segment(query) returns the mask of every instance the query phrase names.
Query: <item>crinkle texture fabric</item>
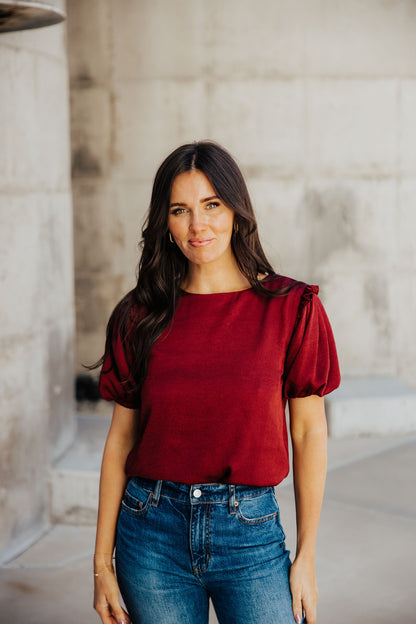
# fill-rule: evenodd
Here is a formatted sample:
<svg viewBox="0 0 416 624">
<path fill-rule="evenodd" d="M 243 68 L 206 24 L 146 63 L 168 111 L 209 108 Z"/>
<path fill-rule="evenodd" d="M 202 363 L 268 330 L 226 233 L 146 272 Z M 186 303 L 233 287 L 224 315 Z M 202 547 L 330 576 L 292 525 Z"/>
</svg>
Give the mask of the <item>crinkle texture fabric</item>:
<svg viewBox="0 0 416 624">
<path fill-rule="evenodd" d="M 114 363 L 111 358 L 109 341 L 106 342 L 105 355 L 101 371 L 99 385 L 101 396 L 108 401 L 115 401 L 125 407 L 133 409 L 138 406 L 137 396 L 135 389 L 136 384 L 131 373 L 131 361 L 132 357 L 130 351 L 128 341 L 123 342 L 121 338 L 120 332 L 116 329 L 112 338 L 112 345 L 114 356 Z M 131 324 L 138 321 L 139 315 L 133 309 L 129 316 L 129 324 L 127 334 L 128 337 Z"/>
<path fill-rule="evenodd" d="M 318 294 L 319 288 L 273 274 L 262 282 L 269 289 L 289 288 L 287 293 L 278 297 L 267 297 L 252 289 L 235 292 L 207 294 L 182 294 L 171 326 L 161 335 L 152 348 L 147 376 L 142 389 L 140 406 L 128 391 L 133 382 L 130 375 L 128 346 L 122 345 L 120 337 L 116 332 L 113 345 L 118 373 L 110 365 L 108 348 L 100 379 L 102 397 L 138 411 L 138 440 L 127 460 L 126 471 L 129 476 L 189 483 L 226 483 L 252 485 L 276 485 L 288 474 L 288 444 L 285 417 L 286 399 L 314 395 L 323 396 L 336 388 L 340 382 L 337 354 L 330 324 Z"/>
<path fill-rule="evenodd" d="M 285 380 L 283 394 L 285 398 L 300 398 L 315 394 L 321 396 L 327 394 L 333 390 L 333 384 L 334 344 L 333 334 L 326 313 L 318 295 L 319 290 L 318 286 L 307 285 L 303 291 L 298 309 L 296 324 L 288 348 L 285 365 Z"/>
</svg>

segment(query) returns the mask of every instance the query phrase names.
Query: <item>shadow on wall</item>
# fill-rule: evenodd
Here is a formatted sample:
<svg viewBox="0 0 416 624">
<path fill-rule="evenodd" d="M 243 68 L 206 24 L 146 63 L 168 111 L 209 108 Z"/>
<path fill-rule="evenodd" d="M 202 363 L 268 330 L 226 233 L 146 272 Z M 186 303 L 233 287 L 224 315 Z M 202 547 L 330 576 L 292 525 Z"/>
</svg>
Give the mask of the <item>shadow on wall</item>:
<svg viewBox="0 0 416 624">
<path fill-rule="evenodd" d="M 356 238 L 355 227 L 356 199 L 352 189 L 341 186 L 321 190 L 311 189 L 306 193 L 304 200 L 306 214 L 310 216 L 312 232 L 310 237 L 312 266 L 318 266 L 334 252 L 343 249 L 354 249 L 356 245 Z"/>
<path fill-rule="evenodd" d="M 308 246 L 312 281 L 318 276 L 328 309 L 334 311 L 334 328 L 336 333 L 338 350 L 343 368 L 354 376 L 395 376 L 395 360 L 394 309 L 389 281 L 395 261 L 394 197 L 388 194 L 385 186 L 375 181 L 356 186 L 341 184 L 317 185 L 307 191 L 303 198 L 302 207 L 303 220 L 308 228 Z"/>
</svg>

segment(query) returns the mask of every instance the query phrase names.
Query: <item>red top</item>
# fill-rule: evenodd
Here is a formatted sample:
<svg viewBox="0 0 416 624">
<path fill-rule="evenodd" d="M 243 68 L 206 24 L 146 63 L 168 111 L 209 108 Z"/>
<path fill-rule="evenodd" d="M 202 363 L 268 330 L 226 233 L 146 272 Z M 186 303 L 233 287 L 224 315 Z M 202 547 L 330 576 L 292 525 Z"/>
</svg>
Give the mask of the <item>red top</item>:
<svg viewBox="0 0 416 624">
<path fill-rule="evenodd" d="M 147 376 L 142 390 L 138 439 L 126 462 L 126 475 L 181 482 L 190 484 L 213 482 L 264 486 L 277 484 L 289 473 L 288 444 L 285 417 L 286 398 L 328 394 L 340 384 L 340 377 L 335 345 L 330 325 L 323 307 L 317 295 L 319 288 L 274 275 L 263 282 L 270 289 L 294 283 L 288 294 L 275 298 L 262 295 L 251 288 L 243 291 L 208 294 L 182 293 L 171 327 L 164 332 L 152 348 Z M 134 409 L 113 371 L 101 373 L 100 388 L 103 398 Z M 113 344 L 119 372 L 128 377 L 128 367 L 119 335 Z M 103 367 L 105 371 L 110 367 L 107 354 Z"/>
</svg>

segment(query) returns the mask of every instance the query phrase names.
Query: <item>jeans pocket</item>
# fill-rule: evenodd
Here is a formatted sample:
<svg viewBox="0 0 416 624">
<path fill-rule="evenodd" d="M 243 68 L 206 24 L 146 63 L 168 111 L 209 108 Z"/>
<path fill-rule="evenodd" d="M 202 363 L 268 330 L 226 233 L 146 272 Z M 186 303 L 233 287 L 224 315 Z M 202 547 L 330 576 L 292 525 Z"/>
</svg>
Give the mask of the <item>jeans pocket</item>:
<svg viewBox="0 0 416 624">
<path fill-rule="evenodd" d="M 267 522 L 275 518 L 279 515 L 279 507 L 272 487 L 263 493 L 256 496 L 243 498 L 238 502 L 237 511 L 237 516 L 240 521 L 246 524 L 258 524 Z"/>
<path fill-rule="evenodd" d="M 121 509 L 134 516 L 144 515 L 147 511 L 150 505 L 153 495 L 153 493 L 141 488 L 132 478 L 129 482 L 125 490 L 121 503 Z"/>
</svg>

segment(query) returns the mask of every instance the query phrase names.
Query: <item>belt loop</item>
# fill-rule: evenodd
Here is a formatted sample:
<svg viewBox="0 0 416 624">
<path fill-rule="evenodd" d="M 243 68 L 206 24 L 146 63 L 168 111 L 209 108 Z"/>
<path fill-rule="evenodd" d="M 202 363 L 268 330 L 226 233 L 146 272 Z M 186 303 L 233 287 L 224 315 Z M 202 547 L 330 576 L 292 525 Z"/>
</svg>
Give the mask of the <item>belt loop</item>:
<svg viewBox="0 0 416 624">
<path fill-rule="evenodd" d="M 235 496 L 235 487 L 234 485 L 230 485 L 228 486 L 229 492 L 229 512 L 230 514 L 234 514 L 236 513 Z"/>
<path fill-rule="evenodd" d="M 156 483 L 153 495 L 152 504 L 154 506 L 158 506 L 159 501 L 161 492 L 162 485 L 163 481 L 159 479 Z"/>
</svg>

